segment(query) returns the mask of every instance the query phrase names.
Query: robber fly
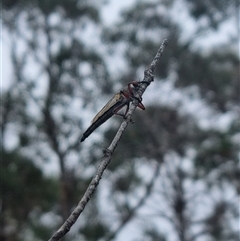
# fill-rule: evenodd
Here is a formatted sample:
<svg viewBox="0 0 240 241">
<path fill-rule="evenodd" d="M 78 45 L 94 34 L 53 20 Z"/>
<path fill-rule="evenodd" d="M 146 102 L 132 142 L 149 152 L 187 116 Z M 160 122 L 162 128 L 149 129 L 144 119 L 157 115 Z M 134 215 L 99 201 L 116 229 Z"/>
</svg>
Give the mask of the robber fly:
<svg viewBox="0 0 240 241">
<path fill-rule="evenodd" d="M 97 114 L 92 121 L 90 126 L 89 127 L 83 134 L 81 138 L 81 142 L 82 142 L 96 129 L 102 124 L 115 114 L 115 115 L 119 115 L 125 118 L 129 109 L 129 106 L 130 102 L 134 100 L 134 97 L 136 100 L 135 93 L 137 92 L 140 83 L 148 83 L 145 81 L 138 82 L 134 81 L 134 82 L 129 83 L 126 87 L 112 97 L 108 102 Z M 142 109 L 143 110 L 145 110 L 145 106 L 141 103 L 142 99 L 143 98 L 138 99 L 139 102 L 138 107 Z M 120 114 L 119 111 L 126 106 L 126 110 L 124 114 Z"/>
</svg>

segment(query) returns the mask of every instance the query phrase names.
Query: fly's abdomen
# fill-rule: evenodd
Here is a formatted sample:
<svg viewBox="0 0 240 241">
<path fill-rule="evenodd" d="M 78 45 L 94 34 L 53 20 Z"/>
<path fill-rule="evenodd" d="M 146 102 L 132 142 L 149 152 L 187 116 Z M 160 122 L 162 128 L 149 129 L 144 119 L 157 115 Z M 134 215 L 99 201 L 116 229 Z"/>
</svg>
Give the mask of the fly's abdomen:
<svg viewBox="0 0 240 241">
<path fill-rule="evenodd" d="M 108 120 L 109 118 L 113 116 L 114 112 L 114 107 L 111 108 L 97 119 L 96 121 L 92 123 L 90 127 L 86 130 L 82 136 L 81 141 L 82 142 L 96 129 L 102 124 Z"/>
</svg>

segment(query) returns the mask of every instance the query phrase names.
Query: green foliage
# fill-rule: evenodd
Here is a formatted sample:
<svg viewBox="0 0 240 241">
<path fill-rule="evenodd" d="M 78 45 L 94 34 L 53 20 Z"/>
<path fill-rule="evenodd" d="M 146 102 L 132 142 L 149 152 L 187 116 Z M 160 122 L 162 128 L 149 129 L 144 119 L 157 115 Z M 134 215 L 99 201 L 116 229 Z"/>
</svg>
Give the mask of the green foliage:
<svg viewBox="0 0 240 241">
<path fill-rule="evenodd" d="M 193 52 L 188 49 L 187 49 L 176 54 L 176 58 L 178 62 L 179 75 L 176 83 L 176 87 L 187 87 L 193 85 L 199 86 L 200 92 L 203 97 L 212 104 L 218 107 L 218 109 L 224 112 L 234 105 L 236 105 L 238 101 L 239 91 L 238 85 L 236 80 L 237 76 L 236 70 L 239 64 L 237 56 L 230 52 L 219 52 L 219 50 L 214 51 L 207 56 L 201 56 L 201 54 L 197 52 Z M 190 68 L 193 71 L 189 71 Z"/>
<path fill-rule="evenodd" d="M 164 236 L 163 234 L 162 236 L 156 228 L 148 228 L 150 229 L 146 229 L 145 233 L 147 240 L 152 241 L 167 241 L 167 240 Z"/>
<path fill-rule="evenodd" d="M 87 225 L 83 228 L 81 230 L 81 234 L 88 238 L 88 240 L 93 241 L 97 240 L 103 237 L 106 233 L 108 229 L 103 223 L 101 220 L 97 221 L 95 220 L 91 222 L 88 222 L 92 224 L 91 225 Z"/>
<path fill-rule="evenodd" d="M 235 0 L 229 0 L 231 1 L 225 0 L 214 0 L 200 1 L 186 0 L 189 4 L 190 8 L 190 12 L 194 18 L 198 19 L 206 17 L 209 23 L 207 27 L 214 28 L 214 29 L 218 28 L 221 23 L 228 18 L 230 13 L 234 10 L 234 8 L 239 6 L 239 2 Z"/>
<path fill-rule="evenodd" d="M 12 222 L 13 228 L 13 233 L 10 233 L 10 237 L 6 236 L 5 238 L 9 238 L 16 235 L 17 239 L 15 240 L 20 240 L 21 234 L 26 228 L 30 228 L 32 223 L 31 214 L 38 210 L 41 213 L 53 211 L 53 207 L 55 206 L 58 199 L 58 185 L 56 180 L 44 177 L 42 170 L 35 166 L 31 160 L 22 156 L 17 152 L 8 152 L 4 151 L 0 153 L 2 158 L 1 179 L 1 197 L 3 204 L 3 210 L 2 222 L 10 227 Z M 14 228 L 13 222 L 14 223 L 18 225 Z M 44 230 L 48 228 L 45 226 Z M 36 223 L 36 225 L 41 225 Z M 27 223 L 30 224 L 26 226 Z"/>
<path fill-rule="evenodd" d="M 78 18 L 82 16 L 87 16 L 92 20 L 96 22 L 100 21 L 99 20 L 99 17 L 98 10 L 94 7 L 89 4 L 85 1 L 71 0 L 68 1 L 64 0 L 53 0 L 49 1 L 45 0 L 13 0 L 7 1 L 9 0 L 3 0 L 3 8 L 6 10 L 12 10 L 15 8 L 19 9 L 21 11 L 33 9 L 38 9 L 46 16 L 58 11 L 60 9 L 64 12 L 65 18 L 68 18 L 73 20 Z"/>
</svg>

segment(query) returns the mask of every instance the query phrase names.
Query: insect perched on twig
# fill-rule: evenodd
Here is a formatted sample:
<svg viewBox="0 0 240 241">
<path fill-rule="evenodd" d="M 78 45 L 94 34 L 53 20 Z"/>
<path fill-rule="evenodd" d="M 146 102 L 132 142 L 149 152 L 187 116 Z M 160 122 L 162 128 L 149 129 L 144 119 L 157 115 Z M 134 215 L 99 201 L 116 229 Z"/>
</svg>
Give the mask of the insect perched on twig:
<svg viewBox="0 0 240 241">
<path fill-rule="evenodd" d="M 141 83 L 148 83 L 144 81 L 139 82 L 135 81 L 134 82 L 130 82 L 127 86 L 112 97 L 108 102 L 97 114 L 92 121 L 90 126 L 83 134 L 81 138 L 81 142 L 82 142 L 96 129 L 114 115 L 119 115 L 125 118 L 129 109 L 129 105 L 132 100 L 137 99 L 139 100 L 138 107 L 145 111 L 145 108 L 141 101 L 142 101 L 142 98 L 139 98 L 135 97 L 135 93 L 136 93 Z M 125 106 L 127 107 L 125 112 L 126 113 L 122 114 L 118 112 Z"/>
</svg>

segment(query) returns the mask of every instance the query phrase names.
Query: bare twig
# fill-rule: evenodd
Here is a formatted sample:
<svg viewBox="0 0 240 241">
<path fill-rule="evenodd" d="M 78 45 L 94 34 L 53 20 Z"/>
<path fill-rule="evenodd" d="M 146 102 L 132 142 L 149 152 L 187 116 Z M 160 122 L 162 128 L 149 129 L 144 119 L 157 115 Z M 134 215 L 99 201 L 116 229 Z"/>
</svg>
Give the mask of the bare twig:
<svg viewBox="0 0 240 241">
<path fill-rule="evenodd" d="M 142 96 L 145 91 L 147 87 L 154 79 L 153 73 L 155 69 L 156 65 L 163 53 L 168 41 L 165 39 L 158 50 L 157 53 L 152 62 L 146 69 L 144 73 L 144 77 L 143 81 L 140 85 L 140 87 L 137 92 L 136 95 L 137 98 L 133 100 L 128 112 L 127 117 L 122 123 L 117 132 L 112 142 L 109 147 L 105 151 L 105 153 L 99 166 L 96 173 L 93 178 L 85 193 L 77 206 L 74 210 L 69 217 L 59 229 L 48 241 L 57 241 L 61 239 L 71 228 L 74 223 L 75 223 L 93 194 L 97 187 L 105 169 L 106 169 L 110 162 L 112 158 L 113 153 L 115 150 L 119 141 L 129 122 L 139 102 L 138 100 Z"/>
</svg>

